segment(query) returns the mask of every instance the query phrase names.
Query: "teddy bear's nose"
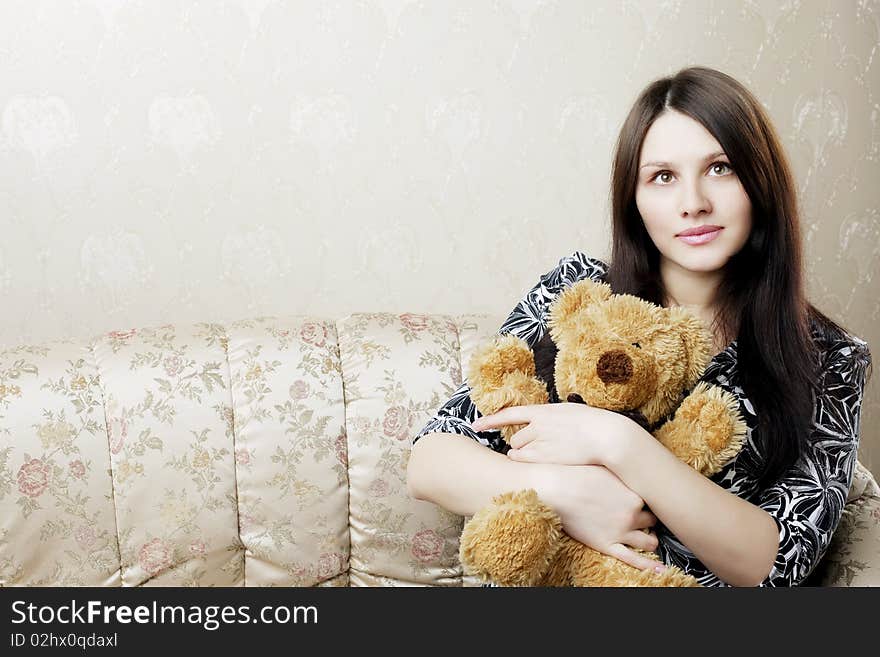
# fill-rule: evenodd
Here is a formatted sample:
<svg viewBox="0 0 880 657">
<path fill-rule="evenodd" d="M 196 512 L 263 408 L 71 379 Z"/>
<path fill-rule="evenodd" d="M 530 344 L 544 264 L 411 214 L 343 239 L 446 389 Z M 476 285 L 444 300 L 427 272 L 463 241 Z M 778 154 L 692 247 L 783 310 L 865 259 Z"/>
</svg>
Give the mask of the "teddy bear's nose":
<svg viewBox="0 0 880 657">
<path fill-rule="evenodd" d="M 597 374 L 602 381 L 607 384 L 614 383 L 625 383 L 629 381 L 633 373 L 633 366 L 632 362 L 625 352 L 618 350 L 613 350 L 603 354 L 600 358 L 597 364 Z"/>
</svg>

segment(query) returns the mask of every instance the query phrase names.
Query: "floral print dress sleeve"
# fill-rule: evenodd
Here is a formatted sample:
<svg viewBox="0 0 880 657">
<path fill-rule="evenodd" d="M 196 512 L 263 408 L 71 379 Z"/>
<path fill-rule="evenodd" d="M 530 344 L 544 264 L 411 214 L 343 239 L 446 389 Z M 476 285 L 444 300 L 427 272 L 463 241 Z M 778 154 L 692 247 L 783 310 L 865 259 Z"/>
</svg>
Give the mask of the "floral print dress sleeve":
<svg viewBox="0 0 880 657">
<path fill-rule="evenodd" d="M 546 308 L 562 289 L 588 277 L 600 281 L 607 271 L 607 264 L 576 251 L 571 255 L 562 258 L 555 267 L 543 275 L 515 306 L 498 331 L 499 335 L 511 334 L 524 340 L 531 346 L 543 337 L 546 327 Z M 470 397 L 470 389 L 466 378 L 448 401 L 444 403 L 413 438 L 413 444 L 424 435 L 430 433 L 455 433 L 465 435 L 496 451 L 505 452 L 507 446 L 501 438 L 500 432 L 494 429 L 481 432 L 474 431 L 470 425 L 479 415 Z"/>
</svg>

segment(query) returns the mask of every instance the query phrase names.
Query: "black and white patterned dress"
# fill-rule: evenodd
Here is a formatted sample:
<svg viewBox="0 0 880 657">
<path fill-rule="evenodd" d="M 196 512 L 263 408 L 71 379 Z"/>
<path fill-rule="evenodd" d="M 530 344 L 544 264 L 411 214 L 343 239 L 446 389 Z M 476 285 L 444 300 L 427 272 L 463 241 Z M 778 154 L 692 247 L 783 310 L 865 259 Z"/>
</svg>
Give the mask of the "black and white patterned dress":
<svg viewBox="0 0 880 657">
<path fill-rule="evenodd" d="M 779 532 L 779 548 L 773 570 L 760 586 L 790 586 L 802 583 L 823 556 L 841 517 L 857 457 L 861 408 L 866 372 L 871 359 L 867 344 L 857 337 L 849 335 L 846 339 L 820 341 L 824 348 L 822 377 L 818 385 L 811 437 L 800 460 L 774 485 L 764 491 L 757 488 L 758 466 L 761 458 L 753 440 L 757 419 L 754 409 L 739 384 L 736 340 L 713 358 L 700 379 L 731 392 L 739 399 L 741 412 L 748 426 L 747 442 L 740 454 L 712 478 L 718 485 L 764 509 L 776 522 Z M 556 267 L 546 273 L 515 307 L 499 330 L 499 334 L 512 334 L 533 345 L 544 335 L 546 325 L 548 305 L 563 289 L 586 277 L 604 282 L 608 264 L 576 252 L 561 259 Z M 507 452 L 498 430 L 474 431 L 470 425 L 476 418 L 476 409 L 470 398 L 467 380 L 413 438 L 413 444 L 423 435 L 435 432 L 463 434 L 496 451 Z M 659 545 L 657 552 L 664 563 L 676 565 L 695 577 L 703 586 L 726 586 L 724 582 L 708 569 L 659 522 L 656 528 Z"/>
</svg>

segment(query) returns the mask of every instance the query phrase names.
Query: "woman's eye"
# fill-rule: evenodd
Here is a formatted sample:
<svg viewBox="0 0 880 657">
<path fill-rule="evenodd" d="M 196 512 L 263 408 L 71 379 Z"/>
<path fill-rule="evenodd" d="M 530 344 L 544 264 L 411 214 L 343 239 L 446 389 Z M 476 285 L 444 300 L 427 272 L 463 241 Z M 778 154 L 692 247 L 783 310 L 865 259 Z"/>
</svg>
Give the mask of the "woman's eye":
<svg viewBox="0 0 880 657">
<path fill-rule="evenodd" d="M 723 176 L 733 171 L 731 166 L 725 162 L 715 162 L 710 167 L 710 172 L 717 176 Z M 653 176 L 652 180 L 666 186 L 671 183 L 673 179 L 673 174 L 669 171 L 661 171 Z"/>
</svg>

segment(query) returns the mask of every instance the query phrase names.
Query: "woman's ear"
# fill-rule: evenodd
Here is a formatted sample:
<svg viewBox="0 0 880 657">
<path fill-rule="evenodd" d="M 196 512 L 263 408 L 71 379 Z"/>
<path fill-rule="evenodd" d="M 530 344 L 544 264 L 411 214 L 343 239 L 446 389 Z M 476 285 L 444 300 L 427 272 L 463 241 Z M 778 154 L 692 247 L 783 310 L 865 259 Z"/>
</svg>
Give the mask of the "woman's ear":
<svg viewBox="0 0 880 657">
<path fill-rule="evenodd" d="M 548 310 L 548 325 L 549 331 L 554 340 L 559 345 L 566 335 L 573 335 L 580 316 L 589 306 L 606 301 L 612 294 L 610 285 L 588 279 L 576 282 L 561 292 L 551 303 Z"/>
<path fill-rule="evenodd" d="M 685 384 L 689 389 L 699 380 L 711 360 L 712 338 L 711 332 L 702 319 L 683 307 L 666 308 L 674 331 L 681 336 L 687 361 L 685 368 Z"/>
</svg>

